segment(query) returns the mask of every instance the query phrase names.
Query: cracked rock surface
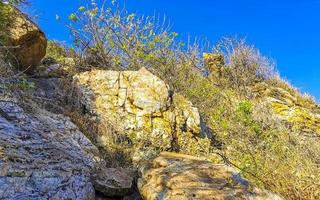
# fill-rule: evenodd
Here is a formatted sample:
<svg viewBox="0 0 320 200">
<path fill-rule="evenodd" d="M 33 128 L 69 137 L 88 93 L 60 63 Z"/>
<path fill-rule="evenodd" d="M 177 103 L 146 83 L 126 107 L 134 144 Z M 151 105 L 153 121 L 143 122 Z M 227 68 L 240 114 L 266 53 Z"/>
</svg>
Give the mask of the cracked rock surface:
<svg viewBox="0 0 320 200">
<path fill-rule="evenodd" d="M 81 200 L 94 199 L 95 195 L 95 191 L 93 185 L 90 180 L 91 173 L 101 160 L 99 159 L 98 151 L 70 120 L 69 118 L 62 115 L 54 114 L 37 107 L 27 111 L 21 107 L 16 99 L 0 97 L 0 199 L 60 199 L 76 199 Z"/>
<path fill-rule="evenodd" d="M 77 106 L 81 112 L 81 116 L 96 122 L 99 125 L 111 124 L 117 133 L 125 135 L 123 140 L 127 141 L 133 161 L 137 162 L 143 159 L 147 159 L 157 154 L 162 151 L 173 150 L 187 153 L 192 149 L 197 149 L 203 151 L 210 146 L 210 141 L 205 135 L 201 129 L 200 120 L 200 116 L 197 108 L 193 107 L 192 103 L 179 94 L 173 94 L 166 83 L 143 67 L 138 71 L 121 71 L 94 70 L 76 75 L 73 80 L 74 94 L 72 96 L 77 102 Z M 102 130 L 107 128 L 100 128 L 102 131 L 94 136 L 101 146 L 108 146 L 110 140 L 109 133 Z"/>
</svg>

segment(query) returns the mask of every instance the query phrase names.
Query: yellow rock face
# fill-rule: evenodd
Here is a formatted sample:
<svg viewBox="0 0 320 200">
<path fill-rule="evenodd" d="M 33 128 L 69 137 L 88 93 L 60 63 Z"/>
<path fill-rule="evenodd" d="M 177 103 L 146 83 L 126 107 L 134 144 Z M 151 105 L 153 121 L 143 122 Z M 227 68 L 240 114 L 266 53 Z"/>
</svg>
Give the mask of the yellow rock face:
<svg viewBox="0 0 320 200">
<path fill-rule="evenodd" d="M 297 93 L 296 94 L 288 91 L 282 88 L 272 86 L 265 83 L 258 83 L 252 90 L 259 96 L 266 99 L 272 106 L 275 113 L 279 115 L 282 119 L 287 121 L 292 124 L 292 127 L 296 130 L 304 134 L 311 136 L 320 136 L 320 108 L 316 103 L 308 101 L 306 98 L 301 97 L 301 95 Z"/>
<path fill-rule="evenodd" d="M 219 165 L 191 156 L 174 153 L 163 152 L 154 160 L 140 167 L 140 171 L 142 176 L 138 181 L 138 186 L 140 193 L 145 200 L 155 200 L 159 199 L 168 200 L 214 200 L 237 199 L 264 200 L 281 200 L 282 198 L 272 193 L 261 190 L 253 186 L 246 180 L 241 177 L 237 171 L 232 168 L 225 165 Z"/>
<path fill-rule="evenodd" d="M 215 53 L 204 53 L 203 56 L 204 61 L 205 65 L 209 68 L 210 73 L 220 73 L 225 64 L 225 63 L 223 55 Z"/>
<path fill-rule="evenodd" d="M 2 9 L 6 9 L 8 13 L 8 19 L 10 21 L 4 31 L 7 37 L 6 44 L 8 46 L 13 46 L 12 52 L 14 61 L 18 61 L 17 66 L 18 70 L 26 70 L 30 72 L 34 70 L 46 53 L 47 41 L 44 34 L 27 16 L 22 13 L 17 9 L 8 5 L 3 5 L 0 6 L 5 8 Z"/>
<path fill-rule="evenodd" d="M 192 104 L 179 94 L 171 95 L 169 88 L 163 81 L 144 68 L 137 71 L 125 71 L 121 72 L 115 71 L 111 71 L 95 70 L 76 75 L 73 82 L 82 107 L 86 108 L 91 116 L 97 116 L 100 124 L 107 123 L 112 124 L 118 133 L 122 133 L 128 137 L 132 145 L 131 152 L 133 160 L 137 162 L 141 160 L 155 155 L 161 151 L 170 150 L 175 150 L 183 152 L 191 151 L 188 146 L 196 143 L 194 150 L 200 152 L 204 148 L 210 148 L 210 141 L 206 137 L 195 139 L 193 138 L 201 136 L 200 117 L 197 108 L 193 107 Z M 106 136 L 106 134 L 96 134 L 102 146 L 108 146 Z"/>
</svg>

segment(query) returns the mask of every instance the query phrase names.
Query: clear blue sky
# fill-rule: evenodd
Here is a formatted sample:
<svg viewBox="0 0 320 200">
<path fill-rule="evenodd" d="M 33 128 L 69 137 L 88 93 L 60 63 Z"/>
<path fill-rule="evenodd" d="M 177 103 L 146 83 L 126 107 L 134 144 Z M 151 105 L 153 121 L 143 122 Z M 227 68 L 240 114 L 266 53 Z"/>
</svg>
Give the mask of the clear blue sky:
<svg viewBox="0 0 320 200">
<path fill-rule="evenodd" d="M 320 100 L 320 0 L 269 0 L 267 1 L 259 0 L 148 0 L 121 0 L 121 2 L 125 2 L 127 9 L 142 14 L 151 15 L 155 14 L 165 15 L 171 22 L 173 26 L 173 31 L 178 32 L 182 38 L 187 38 L 188 35 L 195 36 L 206 36 L 213 44 L 223 36 L 233 36 L 246 37 L 248 42 L 260 49 L 262 53 L 275 59 L 277 63 L 277 67 L 280 72 L 282 77 L 288 80 L 295 86 L 304 92 L 308 92 Z M 55 20 L 55 15 L 58 14 L 63 18 L 83 4 L 84 0 L 31 0 L 30 13 L 38 16 L 37 21 L 46 33 L 49 39 L 65 41 L 70 41 L 67 30 Z"/>
</svg>

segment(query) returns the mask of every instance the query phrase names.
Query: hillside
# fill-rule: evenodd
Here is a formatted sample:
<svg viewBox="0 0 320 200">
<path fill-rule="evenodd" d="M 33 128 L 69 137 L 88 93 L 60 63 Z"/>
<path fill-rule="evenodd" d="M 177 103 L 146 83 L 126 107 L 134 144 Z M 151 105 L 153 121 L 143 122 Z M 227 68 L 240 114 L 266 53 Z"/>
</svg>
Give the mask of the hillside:
<svg viewBox="0 0 320 200">
<path fill-rule="evenodd" d="M 0 154 L 0 199 L 144 199 L 148 200 L 165 199 L 169 200 L 182 199 L 293 199 L 320 199 L 320 106 L 310 95 L 303 95 L 289 83 L 281 79 L 270 60 L 243 40 L 224 38 L 209 51 L 201 51 L 199 45 L 182 44 L 177 38 L 177 34 L 159 25 L 151 18 L 144 18 L 119 10 L 113 4 L 106 10 L 94 5 L 87 8 L 83 6 L 69 16 L 71 35 L 75 42 L 73 47 L 64 45 L 57 41 L 50 41 L 36 24 L 12 5 L 0 2 L 0 8 Z"/>
</svg>

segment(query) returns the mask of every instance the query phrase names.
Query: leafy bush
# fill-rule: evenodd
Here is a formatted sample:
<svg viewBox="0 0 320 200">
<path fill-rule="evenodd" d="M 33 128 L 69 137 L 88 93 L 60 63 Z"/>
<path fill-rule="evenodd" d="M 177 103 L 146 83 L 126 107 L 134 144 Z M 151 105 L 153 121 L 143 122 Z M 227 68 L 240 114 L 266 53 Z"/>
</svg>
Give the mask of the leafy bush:
<svg viewBox="0 0 320 200">
<path fill-rule="evenodd" d="M 0 76 L 7 77 L 12 76 L 12 69 L 11 62 L 10 64 L 8 57 L 12 60 L 14 60 L 15 59 L 10 50 L 15 47 L 12 46 L 8 46 L 7 44 L 8 40 L 8 27 L 9 29 L 11 23 L 15 16 L 15 14 L 14 10 L 12 6 L 14 4 L 23 3 L 26 1 L 0 1 Z"/>
<path fill-rule="evenodd" d="M 80 65 L 86 68 L 97 67 L 95 68 L 118 69 L 138 69 L 142 67 L 146 67 L 164 79 L 174 88 L 179 87 L 176 79 L 183 82 L 181 73 L 191 73 L 196 70 L 195 66 L 201 65 L 201 60 L 198 54 L 200 53 L 195 46 L 190 45 L 186 46 L 180 42 L 175 42 L 175 38 L 177 37 L 177 33 L 171 32 L 166 23 L 159 20 L 155 17 L 146 17 L 131 13 L 119 8 L 115 3 L 108 4 L 107 0 L 101 4 L 105 6 L 99 8 L 97 3 L 93 1 L 88 8 L 83 6 L 79 7 L 77 12 L 70 14 L 69 19 L 71 23 L 69 27 L 74 39 L 74 42 L 80 56 Z"/>
</svg>

